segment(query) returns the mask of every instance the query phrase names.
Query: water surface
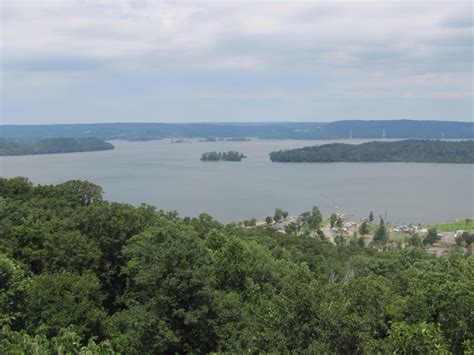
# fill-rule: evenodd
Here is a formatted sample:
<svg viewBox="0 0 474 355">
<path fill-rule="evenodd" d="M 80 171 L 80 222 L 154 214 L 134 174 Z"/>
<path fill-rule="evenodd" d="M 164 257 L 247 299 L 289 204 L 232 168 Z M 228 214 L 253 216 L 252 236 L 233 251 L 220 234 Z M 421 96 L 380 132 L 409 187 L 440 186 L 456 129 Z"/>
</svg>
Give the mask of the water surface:
<svg viewBox="0 0 474 355">
<path fill-rule="evenodd" d="M 145 202 L 166 210 L 177 210 L 182 216 L 193 216 L 206 212 L 224 222 L 254 217 L 260 219 L 272 214 L 275 207 L 282 207 L 294 215 L 318 205 L 325 216 L 333 212 L 342 212 L 357 217 L 366 217 L 372 210 L 376 216 L 382 215 L 392 222 L 439 223 L 458 218 L 474 216 L 474 165 L 460 164 L 378 163 L 271 163 L 267 153 L 277 149 L 287 149 L 326 143 L 331 141 L 260 140 L 245 142 L 200 142 L 193 140 L 188 143 L 172 143 L 168 140 L 161 141 L 137 142 L 113 141 L 116 149 L 112 151 L 7 157 L 0 157 L 0 175 L 4 177 L 25 176 L 31 179 L 34 183 L 51 184 L 73 179 L 85 179 L 101 185 L 104 189 L 106 199 L 134 204 Z M 220 151 L 235 150 L 243 152 L 248 158 L 240 162 L 200 162 L 201 153 L 213 150 Z M 351 140 L 352 144 L 363 140 Z"/>
</svg>

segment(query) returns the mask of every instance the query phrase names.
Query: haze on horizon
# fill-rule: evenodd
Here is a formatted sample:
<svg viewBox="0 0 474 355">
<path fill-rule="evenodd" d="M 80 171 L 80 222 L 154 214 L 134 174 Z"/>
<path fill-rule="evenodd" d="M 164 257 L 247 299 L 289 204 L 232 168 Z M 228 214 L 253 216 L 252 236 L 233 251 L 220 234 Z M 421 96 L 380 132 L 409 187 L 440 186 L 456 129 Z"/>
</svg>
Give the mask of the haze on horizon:
<svg viewBox="0 0 474 355">
<path fill-rule="evenodd" d="M 330 121 L 352 119 L 401 119 L 473 121 L 473 4 L 469 1 L 398 1 L 294 2 L 246 1 L 228 2 L 120 0 L 88 0 L 41 1 L 1 0 L 1 124 L 91 123 L 97 122 L 197 122 Z"/>
</svg>

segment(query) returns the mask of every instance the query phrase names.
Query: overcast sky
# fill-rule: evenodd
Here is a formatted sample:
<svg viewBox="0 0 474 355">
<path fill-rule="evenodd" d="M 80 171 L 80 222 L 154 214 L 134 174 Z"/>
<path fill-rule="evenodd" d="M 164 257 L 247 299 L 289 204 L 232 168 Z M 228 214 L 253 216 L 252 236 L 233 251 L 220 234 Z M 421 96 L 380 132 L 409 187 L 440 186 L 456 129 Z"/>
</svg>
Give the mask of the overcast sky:
<svg viewBox="0 0 474 355">
<path fill-rule="evenodd" d="M 346 119 L 422 119 L 471 121 L 473 114 L 473 10 L 471 2 L 445 1 L 414 1 L 281 2 L 229 1 L 75 0 L 56 1 L 40 0 L 1 0 L 1 120 L 2 124 L 103 122 L 292 121 L 330 121 Z"/>
</svg>

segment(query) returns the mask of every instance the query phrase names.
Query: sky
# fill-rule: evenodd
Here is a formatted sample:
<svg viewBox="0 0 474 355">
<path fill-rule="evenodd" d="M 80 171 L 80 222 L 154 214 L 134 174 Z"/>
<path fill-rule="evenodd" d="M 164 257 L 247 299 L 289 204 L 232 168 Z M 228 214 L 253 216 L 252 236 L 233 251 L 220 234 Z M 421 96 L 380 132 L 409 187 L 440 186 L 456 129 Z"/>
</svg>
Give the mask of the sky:
<svg viewBox="0 0 474 355">
<path fill-rule="evenodd" d="M 212 1 L 92 0 L 0 0 L 1 30 L 0 124 L 86 123 L 99 122 L 204 122 L 309 121 L 320 122 L 353 119 L 406 119 L 473 121 L 473 3 L 456 1 L 319 1 Z"/>
</svg>

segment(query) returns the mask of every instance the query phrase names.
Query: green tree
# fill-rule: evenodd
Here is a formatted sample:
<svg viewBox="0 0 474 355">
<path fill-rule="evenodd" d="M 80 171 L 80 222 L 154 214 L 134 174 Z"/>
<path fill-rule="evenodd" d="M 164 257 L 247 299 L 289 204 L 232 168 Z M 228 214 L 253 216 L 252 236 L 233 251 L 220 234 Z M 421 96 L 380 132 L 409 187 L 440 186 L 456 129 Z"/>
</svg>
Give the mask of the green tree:
<svg viewBox="0 0 474 355">
<path fill-rule="evenodd" d="M 379 226 L 376 231 L 374 235 L 373 241 L 382 244 L 388 242 L 388 233 L 386 229 L 384 220 L 382 217 L 380 220 Z"/>
<path fill-rule="evenodd" d="M 269 225 L 273 223 L 273 218 L 269 216 L 268 215 L 265 219 L 265 222 Z"/>
<path fill-rule="evenodd" d="M 408 240 L 408 244 L 411 246 L 418 247 L 422 246 L 423 244 L 422 240 L 417 233 L 412 233 Z"/>
<path fill-rule="evenodd" d="M 340 247 L 346 245 L 346 239 L 344 235 L 338 234 L 337 234 L 334 239 L 335 242 L 338 247 Z"/>
<path fill-rule="evenodd" d="M 16 325 L 22 318 L 23 314 L 25 294 L 29 284 L 29 280 L 25 275 L 24 270 L 13 260 L 2 254 L 0 254 L 0 327 L 7 325 Z"/>
<path fill-rule="evenodd" d="M 374 215 L 372 211 L 369 213 L 368 221 L 372 223 L 374 220 Z"/>
<path fill-rule="evenodd" d="M 428 230 L 428 233 L 426 237 L 424 238 L 423 243 L 423 244 L 427 245 L 431 245 L 437 242 L 441 239 L 436 228 L 432 228 Z"/>
<path fill-rule="evenodd" d="M 212 256 L 204 243 L 190 227 L 177 222 L 162 221 L 159 225 L 139 234 L 131 239 L 125 250 L 125 254 L 129 260 L 124 270 L 129 281 L 125 296 L 125 300 L 128 307 L 114 316 L 112 332 L 118 348 L 127 349 L 130 353 L 197 352 L 208 352 L 215 348 L 215 334 L 209 325 L 213 318 L 212 296 L 210 292 L 211 275 L 214 274 L 210 266 Z M 235 282 L 235 277 L 225 281 L 226 276 L 236 276 L 232 273 L 218 276 L 222 282 Z M 216 253 L 228 244 L 224 240 L 224 246 L 216 251 Z"/>
<path fill-rule="evenodd" d="M 274 216 L 273 218 L 275 222 L 279 222 L 283 220 L 288 214 L 289 213 L 280 208 L 276 208 L 275 211 Z"/>
<path fill-rule="evenodd" d="M 321 229 L 318 229 L 317 232 L 318 237 L 319 235 L 320 240 L 326 240 L 326 237 L 324 233 Z"/>
<path fill-rule="evenodd" d="M 367 221 L 363 221 L 359 228 L 359 233 L 363 236 L 367 235 L 370 231 L 369 232 L 369 227 Z"/>
<path fill-rule="evenodd" d="M 338 217 L 336 213 L 332 213 L 330 217 L 330 222 L 331 228 L 334 228 L 338 219 Z"/>
<path fill-rule="evenodd" d="M 104 331 L 103 324 L 106 314 L 102 307 L 103 298 L 98 279 L 93 274 L 80 275 L 68 272 L 63 272 L 52 274 L 45 274 L 34 277 L 27 291 L 26 302 L 26 330 L 32 333 L 45 333 L 48 337 L 58 335 L 61 329 L 71 325 L 75 325 L 77 334 L 86 339 L 93 336 L 103 337 Z"/>
<path fill-rule="evenodd" d="M 423 322 L 415 324 L 411 324 L 403 322 L 394 322 L 389 329 L 388 336 L 384 341 L 385 351 L 398 354 L 439 354 L 448 353 L 448 350 L 443 338 L 441 331 L 434 325 Z"/>
</svg>

